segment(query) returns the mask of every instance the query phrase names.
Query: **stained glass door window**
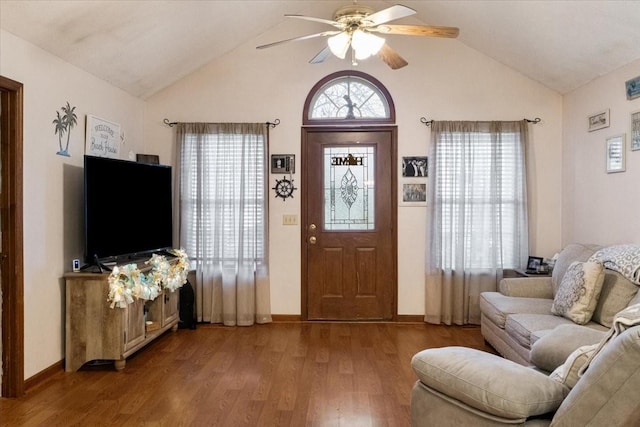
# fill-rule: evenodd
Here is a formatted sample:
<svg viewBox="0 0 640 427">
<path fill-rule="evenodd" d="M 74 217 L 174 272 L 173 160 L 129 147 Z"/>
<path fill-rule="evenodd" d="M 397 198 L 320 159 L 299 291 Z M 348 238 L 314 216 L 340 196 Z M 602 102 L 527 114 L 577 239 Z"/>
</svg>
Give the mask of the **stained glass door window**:
<svg viewBox="0 0 640 427">
<path fill-rule="evenodd" d="M 356 146 L 347 146 L 325 147 L 323 152 L 324 186 L 324 229 L 338 231 L 361 230 L 375 230 L 375 150 L 374 146 L 358 145 Z"/>
</svg>

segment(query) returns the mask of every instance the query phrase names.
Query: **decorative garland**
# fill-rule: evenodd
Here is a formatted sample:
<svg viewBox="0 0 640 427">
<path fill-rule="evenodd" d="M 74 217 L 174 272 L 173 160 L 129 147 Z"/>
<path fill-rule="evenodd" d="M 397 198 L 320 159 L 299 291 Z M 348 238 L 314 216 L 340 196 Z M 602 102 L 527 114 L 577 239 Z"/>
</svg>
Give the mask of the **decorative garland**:
<svg viewBox="0 0 640 427">
<path fill-rule="evenodd" d="M 172 292 L 184 285 L 187 280 L 187 273 L 189 269 L 188 256 L 183 249 L 174 249 L 169 252 L 178 257 L 177 263 L 170 263 L 165 256 L 155 254 L 144 264 L 151 265 L 151 271 L 146 275 L 133 263 L 119 267 L 115 265 L 108 279 L 109 287 L 108 300 L 111 308 L 117 307 L 122 308 L 133 302 L 133 298 L 147 300 L 152 300 L 158 297 L 164 289 L 168 289 Z"/>
</svg>

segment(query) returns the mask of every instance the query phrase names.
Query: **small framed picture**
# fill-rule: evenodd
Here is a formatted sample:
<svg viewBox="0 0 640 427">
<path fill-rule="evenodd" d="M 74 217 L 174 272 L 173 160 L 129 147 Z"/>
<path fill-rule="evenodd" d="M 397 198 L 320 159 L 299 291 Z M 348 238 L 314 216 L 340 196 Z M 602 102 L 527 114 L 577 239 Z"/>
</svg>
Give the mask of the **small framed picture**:
<svg viewBox="0 0 640 427">
<path fill-rule="evenodd" d="M 289 154 L 279 154 L 271 156 L 271 174 L 290 173 L 295 173 L 295 155 Z"/>
<path fill-rule="evenodd" d="M 136 161 L 142 163 L 155 164 L 159 164 L 159 155 L 141 154 L 136 154 Z"/>
<path fill-rule="evenodd" d="M 625 172 L 625 133 L 607 138 L 606 143 L 606 169 L 607 173 Z"/>
<path fill-rule="evenodd" d="M 427 206 L 427 184 L 424 182 L 407 182 L 403 183 L 401 199 L 401 206 Z"/>
<path fill-rule="evenodd" d="M 625 89 L 626 95 L 628 100 L 630 100 L 640 97 L 640 76 L 629 80 L 625 82 Z"/>
<path fill-rule="evenodd" d="M 588 119 L 588 130 L 589 132 L 605 128 L 610 126 L 610 109 L 604 110 L 589 116 Z"/>
<path fill-rule="evenodd" d="M 632 112 L 631 115 L 630 141 L 630 146 L 632 151 L 640 150 L 640 110 L 634 112 Z"/>
<path fill-rule="evenodd" d="M 402 177 L 428 177 L 428 157 L 420 156 L 408 156 L 402 158 Z"/>
<path fill-rule="evenodd" d="M 539 267 L 542 266 L 543 262 L 543 258 L 539 257 L 529 256 L 528 259 L 527 266 L 527 270 L 530 271 L 535 271 L 537 272 Z"/>
</svg>

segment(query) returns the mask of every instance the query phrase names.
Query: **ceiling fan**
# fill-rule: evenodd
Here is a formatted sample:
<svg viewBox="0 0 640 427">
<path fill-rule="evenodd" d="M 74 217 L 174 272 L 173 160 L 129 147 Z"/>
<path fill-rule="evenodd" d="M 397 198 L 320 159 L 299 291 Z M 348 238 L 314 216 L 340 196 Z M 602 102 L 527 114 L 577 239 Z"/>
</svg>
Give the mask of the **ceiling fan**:
<svg viewBox="0 0 640 427">
<path fill-rule="evenodd" d="M 328 45 L 309 61 L 312 63 L 320 63 L 326 60 L 332 53 L 343 60 L 351 46 L 352 64 L 357 66 L 357 61 L 376 55 L 394 70 L 408 65 L 407 61 L 388 45 L 385 39 L 375 34 L 403 35 L 454 38 L 458 37 L 459 29 L 455 27 L 408 25 L 401 25 L 387 24 L 389 22 L 415 14 L 415 10 L 399 4 L 376 12 L 371 8 L 354 2 L 354 4 L 338 8 L 332 20 L 287 13 L 286 17 L 294 18 L 323 23 L 335 27 L 336 29 L 293 38 L 258 46 L 257 49 L 263 49 L 294 41 L 305 40 L 320 37 L 328 37 L 327 41 Z"/>
</svg>

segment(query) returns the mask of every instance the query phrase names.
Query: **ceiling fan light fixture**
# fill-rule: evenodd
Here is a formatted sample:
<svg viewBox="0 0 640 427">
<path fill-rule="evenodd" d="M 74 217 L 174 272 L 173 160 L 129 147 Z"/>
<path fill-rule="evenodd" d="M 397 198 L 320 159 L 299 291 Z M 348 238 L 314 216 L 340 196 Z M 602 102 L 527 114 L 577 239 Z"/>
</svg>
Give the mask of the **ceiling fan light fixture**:
<svg viewBox="0 0 640 427">
<path fill-rule="evenodd" d="M 354 50 L 356 59 L 361 60 L 365 59 L 373 55 L 376 55 L 385 43 L 385 39 L 367 32 L 358 29 L 353 32 L 352 41 L 352 47 Z"/>
<path fill-rule="evenodd" d="M 344 59 L 347 51 L 351 42 L 351 36 L 345 31 L 344 31 L 336 35 L 328 38 L 327 41 L 329 47 L 332 53 L 340 59 Z"/>
<path fill-rule="evenodd" d="M 384 35 L 399 35 L 456 38 L 459 33 L 459 29 L 454 27 L 415 25 L 389 24 L 390 22 L 416 14 L 415 10 L 399 4 L 377 11 L 369 7 L 357 4 L 357 0 L 353 0 L 353 4 L 342 7 L 336 11 L 332 20 L 296 14 L 287 14 L 288 17 L 330 25 L 333 29 L 283 40 L 256 47 L 262 49 L 294 41 L 305 40 L 321 37 L 327 37 L 327 46 L 312 58 L 310 63 L 315 64 L 321 63 L 332 55 L 344 60 L 350 47 L 352 64 L 357 65 L 357 61 L 376 55 L 392 69 L 398 69 L 408 65 L 407 61 L 403 58 L 387 44 Z"/>
</svg>

